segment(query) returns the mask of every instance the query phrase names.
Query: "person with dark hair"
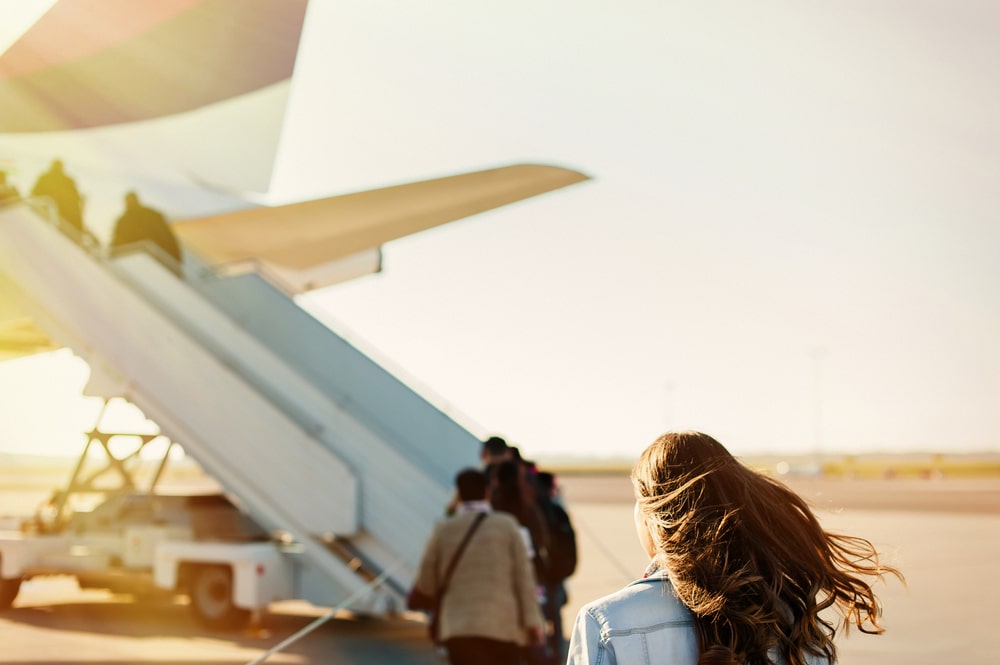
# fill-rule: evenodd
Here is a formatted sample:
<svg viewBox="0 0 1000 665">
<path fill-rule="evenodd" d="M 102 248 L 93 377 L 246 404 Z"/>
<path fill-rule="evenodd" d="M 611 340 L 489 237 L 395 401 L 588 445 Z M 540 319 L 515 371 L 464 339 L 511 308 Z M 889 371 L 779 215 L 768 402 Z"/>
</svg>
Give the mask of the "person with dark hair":
<svg viewBox="0 0 1000 665">
<path fill-rule="evenodd" d="M 610 595 L 585 605 L 579 612 L 570 640 L 568 665 L 607 663 L 698 665 L 828 665 L 836 662 L 835 633 L 856 625 L 861 632 L 879 634 L 881 607 L 870 582 L 892 574 L 903 580 L 898 570 L 882 563 L 873 545 L 863 538 L 827 533 L 804 501 L 783 484 L 740 463 L 715 439 L 698 431 L 663 434 L 642 453 L 631 474 L 636 502 L 634 512 L 638 540 L 652 561 L 643 578 Z M 822 613 L 834 609 L 841 615 L 836 622 Z"/>
<path fill-rule="evenodd" d="M 39 177 L 31 192 L 31 197 L 45 197 L 52 201 L 61 219 L 75 230 L 77 234 L 82 236 L 84 229 L 82 214 L 82 198 L 77 188 L 75 181 L 65 173 L 63 162 L 56 158 L 51 164 L 49 169 Z"/>
<path fill-rule="evenodd" d="M 540 470 L 535 477 L 537 488 L 537 502 L 543 516 L 548 534 L 548 564 L 543 584 L 545 588 L 545 596 L 543 606 L 543 614 L 552 627 L 552 632 L 549 636 L 549 649 L 559 663 L 564 662 L 565 642 L 561 611 L 567 600 L 565 580 L 573 574 L 576 568 L 578 554 L 574 527 L 568 513 L 558 500 L 558 489 L 554 474 Z"/>
<path fill-rule="evenodd" d="M 507 441 L 499 436 L 495 435 L 483 440 L 480 455 L 482 463 L 482 469 L 488 486 L 493 483 L 493 473 L 497 464 L 507 459 L 509 451 Z M 450 516 L 455 514 L 460 498 L 457 492 L 451 499 L 445 509 L 445 515 Z"/>
<path fill-rule="evenodd" d="M 504 438 L 494 435 L 484 441 L 481 450 L 481 458 L 484 468 L 510 459 L 510 448 Z"/>
<path fill-rule="evenodd" d="M 172 261 L 163 261 L 167 267 L 179 274 L 179 265 L 182 259 L 180 246 L 165 217 L 159 212 L 142 204 L 136 192 L 130 191 L 125 195 L 125 210 L 116 222 L 111 243 L 111 247 L 120 247 L 145 241 L 155 243 Z"/>
<path fill-rule="evenodd" d="M 510 460 L 497 465 L 491 479 L 490 501 L 493 509 L 513 515 L 523 527 L 525 540 L 532 557 L 537 577 L 541 583 L 547 574 L 548 558 L 548 535 L 543 516 L 537 503 L 534 488 L 530 487 L 531 481 L 527 479 L 525 466 L 517 461 Z"/>
<path fill-rule="evenodd" d="M 487 480 L 483 474 L 472 470 L 466 470 L 459 473 L 456 479 L 456 490 L 461 501 L 465 503 L 483 501 L 487 495 L 488 487 Z"/>
<path fill-rule="evenodd" d="M 503 461 L 495 467 L 491 480 L 490 500 L 494 509 L 509 513 L 520 520 L 524 503 L 520 478 L 520 467 L 516 461 Z"/>
<path fill-rule="evenodd" d="M 534 574 L 515 519 L 510 515 L 493 512 L 488 499 L 488 483 L 482 471 L 467 469 L 457 475 L 456 484 L 460 501 L 453 516 L 438 524 L 426 546 L 413 587 L 423 596 L 438 598 L 439 640 L 445 645 L 451 665 L 517 665 L 523 645 L 544 643 L 543 620 L 536 600 Z"/>
<path fill-rule="evenodd" d="M 548 602 L 545 583 L 549 576 L 549 536 L 544 517 L 537 502 L 532 480 L 527 479 L 525 462 L 515 458 L 496 465 L 491 481 L 491 503 L 494 510 L 507 513 L 515 517 L 520 525 L 525 545 L 532 562 L 537 582 L 536 595 L 540 608 L 544 609 Z M 554 654 L 547 642 L 539 648 L 531 649 L 526 652 L 525 659 L 531 665 L 551 662 Z"/>
</svg>

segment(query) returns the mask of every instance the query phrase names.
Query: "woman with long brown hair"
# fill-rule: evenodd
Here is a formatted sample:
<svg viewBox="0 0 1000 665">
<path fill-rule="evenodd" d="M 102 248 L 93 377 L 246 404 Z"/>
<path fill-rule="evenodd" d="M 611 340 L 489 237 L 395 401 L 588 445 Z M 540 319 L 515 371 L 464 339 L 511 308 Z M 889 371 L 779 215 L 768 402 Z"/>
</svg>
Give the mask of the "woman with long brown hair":
<svg viewBox="0 0 1000 665">
<path fill-rule="evenodd" d="M 853 626 L 866 633 L 879 634 L 881 607 L 870 583 L 889 574 L 902 578 L 898 570 L 883 564 L 869 540 L 826 532 L 805 502 L 783 484 L 743 465 L 712 437 L 698 432 L 681 432 L 662 435 L 642 453 L 632 472 L 637 535 L 651 562 L 643 578 L 613 594 L 584 606 L 577 617 L 569 648 L 569 665 L 670 663 L 674 665 L 814 665 L 836 663 L 835 633 Z"/>
</svg>

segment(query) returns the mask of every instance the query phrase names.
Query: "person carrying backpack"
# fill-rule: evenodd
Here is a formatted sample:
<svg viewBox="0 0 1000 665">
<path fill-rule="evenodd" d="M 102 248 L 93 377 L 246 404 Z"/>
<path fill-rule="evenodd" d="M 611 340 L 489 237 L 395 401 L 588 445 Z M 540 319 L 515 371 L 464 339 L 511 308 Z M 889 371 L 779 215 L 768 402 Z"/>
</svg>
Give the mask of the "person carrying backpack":
<svg viewBox="0 0 1000 665">
<path fill-rule="evenodd" d="M 565 661 L 565 640 L 560 612 L 568 600 L 564 581 L 573 574 L 577 566 L 578 557 L 575 533 L 570 517 L 558 499 L 558 488 L 553 474 L 548 472 L 539 472 L 536 476 L 538 491 L 538 503 L 545 517 L 549 537 L 547 573 L 543 582 L 546 590 L 543 611 L 546 620 L 551 622 L 553 630 L 549 637 L 551 650 L 559 664 Z"/>
</svg>

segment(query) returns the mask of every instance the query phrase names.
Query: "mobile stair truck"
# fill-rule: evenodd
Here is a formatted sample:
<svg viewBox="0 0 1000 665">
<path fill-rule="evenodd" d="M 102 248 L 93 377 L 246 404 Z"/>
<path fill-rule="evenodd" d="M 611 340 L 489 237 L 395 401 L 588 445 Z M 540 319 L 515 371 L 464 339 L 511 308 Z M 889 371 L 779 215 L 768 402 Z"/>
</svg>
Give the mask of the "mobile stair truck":
<svg viewBox="0 0 1000 665">
<path fill-rule="evenodd" d="M 113 434 L 95 430 L 66 491 L 54 496 L 47 514 L 0 538 L 0 607 L 10 607 L 23 580 L 51 574 L 74 574 L 83 586 L 128 590 L 152 588 L 187 594 L 196 616 L 210 626 L 235 626 L 276 601 L 293 598 L 379 616 L 401 611 L 427 536 L 449 500 L 455 471 L 477 463 L 478 439 L 299 307 L 288 294 L 256 272 L 226 276 L 187 262 L 182 279 L 147 250 L 111 254 L 71 238 L 28 202 L 0 208 L 0 299 L 29 318 L 58 345 L 68 347 L 90 364 L 89 394 L 128 399 L 218 481 L 223 491 L 220 495 L 162 496 L 156 493 L 156 478 L 142 488 L 129 471 L 138 456 L 113 454 Z M 88 513 L 73 513 L 73 496 L 100 490 L 105 500 Z M 106 466 L 94 473 L 85 468 L 101 445 L 106 452 Z M 119 477 L 115 490 L 105 488 L 108 474 Z M 144 436 L 138 450 L 153 438 Z"/>
</svg>

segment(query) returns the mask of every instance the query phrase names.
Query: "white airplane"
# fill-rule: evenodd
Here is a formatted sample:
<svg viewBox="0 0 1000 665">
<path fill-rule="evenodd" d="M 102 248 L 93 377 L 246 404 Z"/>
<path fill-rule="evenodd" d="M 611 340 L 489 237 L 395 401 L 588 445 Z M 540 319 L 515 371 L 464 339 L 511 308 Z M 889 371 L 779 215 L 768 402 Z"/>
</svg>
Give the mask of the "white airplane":
<svg viewBox="0 0 1000 665">
<path fill-rule="evenodd" d="M 0 58 L 0 165 L 25 171 L 28 163 L 37 171 L 58 157 L 83 186 L 89 179 L 139 191 L 143 200 L 163 201 L 183 248 L 195 260 L 226 272 L 259 270 L 289 293 L 303 292 L 381 269 L 382 243 L 588 179 L 580 172 L 548 165 L 520 164 L 273 207 L 256 205 L 267 198 L 308 7 L 306 0 L 162 0 L 138 3 L 125 0 L 59 1 L 55 2 Z M 23 319 L 7 319 L 0 353 L 9 355 L 34 348 L 49 348 Z"/>
<path fill-rule="evenodd" d="M 380 246 L 390 240 L 585 180 L 582 173 L 549 165 L 519 164 L 286 205 L 248 207 L 249 192 L 267 193 L 307 8 L 305 0 L 68 0 L 54 3 L 0 59 L 0 158 L 12 165 L 62 160 L 77 178 L 116 177 L 121 188 L 169 193 L 174 230 L 184 250 L 182 280 L 144 251 L 114 252 L 58 230 L 66 224 L 47 215 L 43 200 L 10 201 L 0 207 L 0 359 L 66 346 L 90 363 L 89 394 L 129 399 L 205 468 L 266 532 L 285 534 L 276 542 L 209 542 L 178 524 L 85 519 L 100 532 L 81 549 L 63 524 L 40 524 L 31 537 L 0 540 L 0 607 L 11 604 L 23 579 L 61 569 L 95 584 L 131 561 L 166 590 L 187 590 L 202 618 L 221 623 L 260 610 L 276 599 L 294 597 L 376 613 L 400 610 L 426 537 L 448 499 L 455 471 L 478 462 L 479 442 L 472 434 L 298 307 L 290 296 L 379 268 Z M 122 470 L 130 460 L 115 458 L 106 443 L 114 434 L 95 429 L 88 444 L 103 445 L 112 469 Z M 133 500 L 124 493 L 106 509 L 116 514 Z M 76 475 L 69 488 L 91 485 Z"/>
</svg>

